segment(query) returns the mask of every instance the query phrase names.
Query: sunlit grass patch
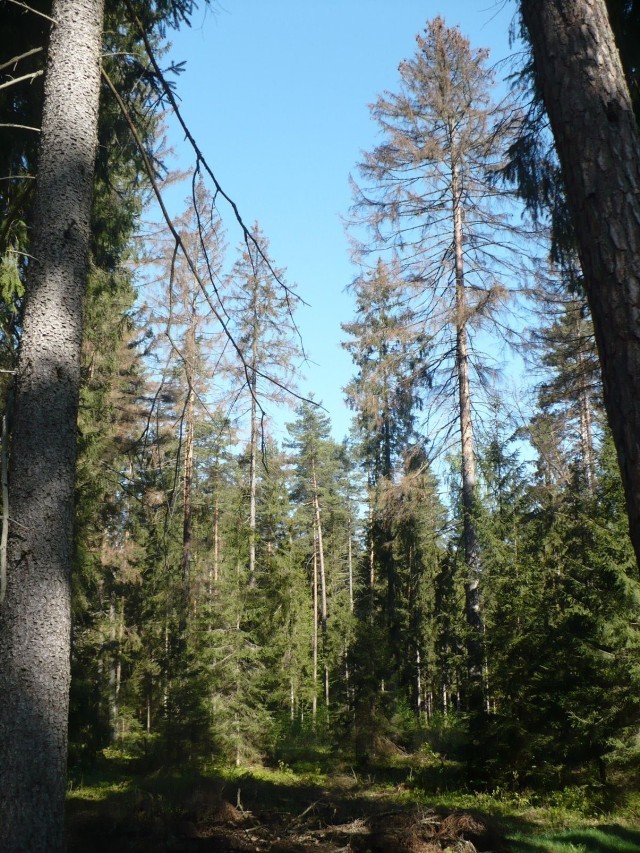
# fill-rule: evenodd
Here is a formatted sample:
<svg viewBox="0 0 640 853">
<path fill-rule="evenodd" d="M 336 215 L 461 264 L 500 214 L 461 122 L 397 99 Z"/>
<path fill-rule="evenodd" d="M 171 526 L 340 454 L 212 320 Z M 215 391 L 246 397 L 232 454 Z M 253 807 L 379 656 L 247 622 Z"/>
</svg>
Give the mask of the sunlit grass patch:
<svg viewBox="0 0 640 853">
<path fill-rule="evenodd" d="M 636 853 L 640 848 L 640 831 L 617 825 L 608 825 L 596 827 L 579 829 L 572 829 L 556 833 L 548 833 L 533 837 L 519 833 L 509 836 L 509 841 L 513 848 L 514 853 Z"/>
</svg>

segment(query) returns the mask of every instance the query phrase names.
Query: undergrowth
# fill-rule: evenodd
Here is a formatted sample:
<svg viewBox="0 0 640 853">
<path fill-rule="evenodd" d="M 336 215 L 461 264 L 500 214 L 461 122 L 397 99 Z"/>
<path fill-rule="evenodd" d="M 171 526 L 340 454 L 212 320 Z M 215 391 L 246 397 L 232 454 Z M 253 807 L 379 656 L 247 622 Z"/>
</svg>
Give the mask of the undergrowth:
<svg viewBox="0 0 640 853">
<path fill-rule="evenodd" d="M 68 795 L 71 806 L 101 810 L 107 820 L 117 820 L 119 815 L 148 801 L 157 815 L 177 814 L 194 790 L 208 786 L 235 807 L 252 811 L 299 814 L 320 799 L 363 809 L 363 815 L 387 809 L 420 806 L 445 812 L 460 811 L 486 817 L 499 826 L 513 853 L 632 853 L 640 850 L 640 793 L 634 788 L 634 779 L 619 777 L 615 786 L 595 788 L 576 786 L 554 791 L 512 790 L 502 787 L 475 792 L 464 784 L 464 769 L 460 764 L 425 751 L 388 757 L 363 769 L 347 756 L 337 756 L 320 749 L 274 761 L 274 766 L 232 767 L 213 762 L 196 769 L 156 769 L 152 772 L 121 752 L 107 752 L 96 767 L 71 776 Z"/>
</svg>

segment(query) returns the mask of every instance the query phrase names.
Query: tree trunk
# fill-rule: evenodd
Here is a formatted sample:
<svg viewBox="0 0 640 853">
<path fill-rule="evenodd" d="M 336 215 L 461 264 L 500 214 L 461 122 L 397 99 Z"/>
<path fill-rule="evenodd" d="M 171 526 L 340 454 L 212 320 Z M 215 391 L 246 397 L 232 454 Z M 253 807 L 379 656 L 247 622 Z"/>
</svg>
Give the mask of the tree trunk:
<svg viewBox="0 0 640 853">
<path fill-rule="evenodd" d="M 521 0 L 522 17 L 531 39 L 537 78 L 548 113 L 565 182 L 568 203 L 575 229 L 587 296 L 592 316 L 603 375 L 604 402 L 616 447 L 626 497 L 631 538 L 640 564 L 640 139 L 627 86 L 603 0 Z"/>
<path fill-rule="evenodd" d="M 197 318 L 193 305 L 189 319 L 189 327 L 186 334 L 184 358 L 187 394 L 183 416 L 184 432 L 183 465 L 183 532 L 182 555 L 182 595 L 180 619 L 182 633 L 186 630 L 191 600 L 191 567 L 193 556 L 192 512 L 193 472 L 194 436 L 194 418 L 196 339 L 196 328 Z"/>
<path fill-rule="evenodd" d="M 213 534 L 213 580 L 214 584 L 217 584 L 219 579 L 219 555 L 220 547 L 219 524 L 219 498 L 216 493 L 214 500 L 214 512 L 213 519 L 214 523 Z M 209 594 L 212 595 L 212 590 L 210 589 Z"/>
<path fill-rule="evenodd" d="M 352 523 L 351 515 L 349 513 L 348 522 L 348 540 L 347 544 L 348 550 L 347 556 L 348 570 L 349 602 L 350 613 L 354 614 L 354 598 L 353 575 L 352 531 L 351 529 Z"/>
<path fill-rule="evenodd" d="M 457 163 L 452 165 L 453 220 L 455 265 L 456 370 L 458 383 L 461 445 L 462 492 L 463 514 L 463 534 L 466 571 L 465 588 L 465 613 L 469 631 L 468 648 L 470 686 L 469 697 L 470 710 L 477 711 L 482 707 L 482 673 L 483 663 L 482 638 L 483 626 L 480 612 L 479 589 L 480 559 L 475 516 L 476 490 L 475 454 L 473 443 L 473 432 L 469 372 L 467 334 L 467 310 L 464 275 L 462 216 L 461 205 L 462 190 L 459 177 Z"/>
<path fill-rule="evenodd" d="M 251 396 L 250 411 L 250 501 L 249 524 L 249 586 L 253 587 L 255 583 L 256 541 L 256 502 L 257 480 L 257 453 L 258 435 L 257 412 L 257 373 L 259 322 L 257 303 L 257 282 L 254 281 L 252 299 L 253 324 L 252 335 L 252 357 L 250 373 L 250 392 Z"/>
<path fill-rule="evenodd" d="M 579 414 L 579 425 L 581 456 L 586 485 L 589 495 L 594 496 L 596 481 L 592 423 L 591 398 L 589 386 L 585 373 L 583 352 L 580 348 L 577 353 L 579 376 L 578 396 Z"/>
<path fill-rule="evenodd" d="M 315 531 L 314 530 L 313 547 L 313 573 L 312 586 L 313 608 L 313 648 L 312 652 L 313 662 L 313 672 L 312 677 L 313 681 L 312 714 L 313 724 L 315 728 L 317 712 L 317 691 L 318 669 L 318 574 L 317 543 Z"/>
<path fill-rule="evenodd" d="M 324 685 L 325 707 L 328 708 L 329 704 L 329 680 L 328 669 L 326 660 L 327 652 L 327 621 L 328 617 L 325 564 L 321 519 L 321 513 L 318 494 L 318 489 L 315 466 L 315 461 L 312 460 L 313 496 L 313 503 L 317 533 L 318 561 L 320 573 L 321 617 L 322 645 L 323 649 L 324 669 Z"/>
<path fill-rule="evenodd" d="M 63 851 L 63 820 L 66 774 L 70 639 L 70 574 L 73 546 L 75 455 L 83 308 L 86 280 L 100 79 L 100 66 L 103 0 L 55 0 L 52 13 L 55 20 L 49 49 L 41 143 L 32 233 L 33 237 L 18 374 L 10 471 L 10 535 L 6 600 L 0 609 L 0 768 L 0 849 L 5 853 L 20 851 Z"/>
</svg>

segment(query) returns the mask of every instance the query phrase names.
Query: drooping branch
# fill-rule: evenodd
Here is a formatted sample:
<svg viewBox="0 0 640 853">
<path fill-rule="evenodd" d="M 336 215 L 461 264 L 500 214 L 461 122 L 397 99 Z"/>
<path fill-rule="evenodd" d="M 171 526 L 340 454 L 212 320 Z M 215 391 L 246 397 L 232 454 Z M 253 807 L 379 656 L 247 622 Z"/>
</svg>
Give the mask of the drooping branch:
<svg viewBox="0 0 640 853">
<path fill-rule="evenodd" d="M 146 51 L 164 95 L 170 106 L 196 156 L 196 172 L 202 165 L 214 184 L 216 195 L 220 195 L 230 206 L 241 229 L 246 245 L 252 244 L 260 257 L 266 265 L 274 279 L 285 292 L 290 315 L 292 315 L 290 301 L 291 297 L 305 304 L 301 297 L 288 287 L 274 269 L 270 261 L 264 254 L 254 236 L 246 225 L 235 202 L 223 189 L 183 118 L 175 96 L 156 59 L 151 43 L 143 26 L 131 3 L 125 0 L 125 4 L 132 20 L 135 24 L 144 43 Z"/>
<path fill-rule="evenodd" d="M 251 377 L 253 373 L 284 391 L 300 401 L 319 405 L 314 401 L 310 400 L 289 388 L 272 376 L 258 370 L 253 371 L 248 364 L 241 349 L 232 332 L 223 308 L 215 305 L 193 258 L 184 243 L 167 209 L 146 149 L 125 103 L 103 67 L 102 75 L 117 103 L 128 125 L 141 156 L 146 173 L 166 224 L 175 242 L 184 257 L 189 269 L 202 293 L 213 316 L 218 322 L 240 361 L 246 379 L 247 387 L 251 388 Z M 260 402 L 255 399 L 263 419 L 266 414 Z M 212 282 L 216 295 L 220 300 L 214 283 Z M 255 239 L 250 235 L 251 240 L 255 243 Z"/>
</svg>

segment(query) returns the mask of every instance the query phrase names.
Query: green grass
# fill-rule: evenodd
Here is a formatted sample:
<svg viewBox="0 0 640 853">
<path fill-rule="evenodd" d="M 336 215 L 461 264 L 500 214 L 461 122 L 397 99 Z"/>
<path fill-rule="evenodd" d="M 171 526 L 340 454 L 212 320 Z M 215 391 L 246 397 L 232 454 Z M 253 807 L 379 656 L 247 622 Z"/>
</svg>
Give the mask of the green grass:
<svg viewBox="0 0 640 853">
<path fill-rule="evenodd" d="M 621 825 L 604 825 L 580 829 L 573 829 L 551 834 L 545 833 L 536 836 L 524 835 L 517 833 L 508 838 L 515 853 L 638 853 L 640 849 L 640 832 Z"/>
<path fill-rule="evenodd" d="M 227 801 L 266 814 L 301 814 L 310 803 L 329 801 L 338 811 L 365 816 L 390 809 L 420 804 L 439 811 L 468 811 L 498 828 L 514 853 L 640 853 L 640 793 L 634 789 L 635 779 L 627 776 L 626 783 L 611 789 L 599 791 L 577 786 L 553 792 L 495 790 L 483 793 L 465 789 L 459 766 L 422 754 L 397 756 L 361 770 L 346 757 L 329 756 L 320 751 L 286 762 L 281 759 L 276 767 L 225 767 L 217 765 L 196 771 L 167 769 L 146 774 L 123 755 L 108 754 L 96 769 L 71 778 L 69 797 L 70 814 L 94 814 L 98 822 L 90 826 L 92 833 L 97 826 L 118 826 L 134 821 L 142 811 L 147 821 L 168 822 L 184 808 L 194 790 L 215 790 Z"/>
</svg>

